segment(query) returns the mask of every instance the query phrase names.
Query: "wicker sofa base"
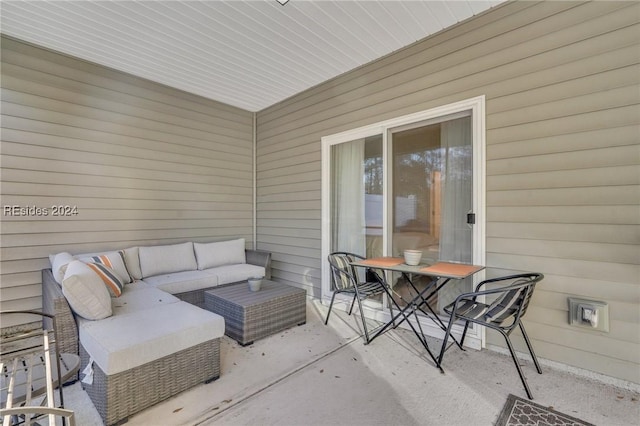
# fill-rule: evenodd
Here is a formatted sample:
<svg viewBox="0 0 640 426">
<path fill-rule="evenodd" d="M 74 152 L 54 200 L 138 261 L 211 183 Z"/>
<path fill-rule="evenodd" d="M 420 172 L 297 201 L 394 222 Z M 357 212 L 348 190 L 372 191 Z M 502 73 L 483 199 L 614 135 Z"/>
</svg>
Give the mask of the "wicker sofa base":
<svg viewBox="0 0 640 426">
<path fill-rule="evenodd" d="M 220 339 L 217 338 L 192 347 L 143 365 L 136 368 L 112 375 L 106 375 L 95 362 L 93 366 L 93 384 L 82 384 L 100 415 L 105 425 L 115 425 L 126 421 L 128 417 L 194 386 L 201 383 L 207 383 L 217 379 L 220 374 Z M 89 362 L 89 356 L 84 347 L 80 344 L 81 372 Z"/>
</svg>

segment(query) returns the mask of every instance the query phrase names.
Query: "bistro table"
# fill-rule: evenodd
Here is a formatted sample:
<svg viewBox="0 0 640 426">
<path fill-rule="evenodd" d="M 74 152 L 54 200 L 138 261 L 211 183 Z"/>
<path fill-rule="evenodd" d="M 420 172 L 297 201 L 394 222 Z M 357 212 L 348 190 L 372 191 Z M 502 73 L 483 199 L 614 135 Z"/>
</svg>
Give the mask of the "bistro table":
<svg viewBox="0 0 640 426">
<path fill-rule="evenodd" d="M 380 327 L 370 340 L 370 342 L 392 327 L 396 327 L 406 320 L 440 371 L 444 372 L 436 356 L 431 351 L 417 316 L 417 311 L 422 312 L 439 326 L 446 331 L 446 326 L 433 309 L 429 303 L 437 294 L 439 290 L 453 279 L 460 280 L 471 276 L 485 268 L 482 266 L 451 262 L 437 262 L 430 264 L 421 264 L 414 266 L 407 265 L 401 257 L 379 257 L 351 262 L 352 266 L 378 269 L 386 271 L 400 272 L 411 286 L 415 295 L 402 309 L 394 303 L 399 310 L 397 314 L 391 316 L 390 321 Z M 421 275 L 435 278 L 432 282 L 419 291 L 411 279 L 411 275 Z M 385 291 L 391 299 L 393 290 L 385 278 L 381 277 L 384 281 Z M 418 329 L 415 328 L 409 319 L 412 314 L 416 319 Z M 425 304 L 430 313 L 426 312 L 421 306 Z M 460 346 L 459 342 L 454 339 L 455 343 Z M 396 323 L 401 318 L 400 322 Z"/>
</svg>

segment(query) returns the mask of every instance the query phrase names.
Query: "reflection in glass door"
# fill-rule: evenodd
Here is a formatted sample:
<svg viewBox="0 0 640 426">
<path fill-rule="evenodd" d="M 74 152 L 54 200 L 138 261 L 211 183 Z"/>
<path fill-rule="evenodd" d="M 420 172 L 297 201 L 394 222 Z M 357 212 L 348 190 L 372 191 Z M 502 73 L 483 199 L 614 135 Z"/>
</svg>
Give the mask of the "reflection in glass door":
<svg viewBox="0 0 640 426">
<path fill-rule="evenodd" d="M 468 215 L 472 210 L 473 182 L 473 159 L 471 117 L 468 113 L 463 117 L 458 116 L 427 124 L 417 124 L 390 131 L 392 177 L 391 182 L 392 205 L 391 224 L 391 254 L 400 257 L 405 249 L 413 249 L 422 251 L 423 260 L 433 262 L 440 260 L 472 263 L 473 234 L 471 226 L 467 223 Z M 471 281 L 448 285 L 439 293 L 432 306 L 435 310 L 449 303 L 462 291 L 470 290 Z M 392 278 L 397 300 L 401 305 L 403 300 L 409 300 L 414 292 L 407 281 L 398 274 Z M 431 282 L 429 277 L 415 276 L 412 283 L 420 290 Z"/>
</svg>

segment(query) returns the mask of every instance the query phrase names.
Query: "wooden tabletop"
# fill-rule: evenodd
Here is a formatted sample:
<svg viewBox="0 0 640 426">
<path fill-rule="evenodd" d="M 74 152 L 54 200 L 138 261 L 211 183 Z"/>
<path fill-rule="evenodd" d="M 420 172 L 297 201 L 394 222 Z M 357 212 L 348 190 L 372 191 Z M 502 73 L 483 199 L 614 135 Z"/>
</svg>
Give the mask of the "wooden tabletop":
<svg viewBox="0 0 640 426">
<path fill-rule="evenodd" d="M 427 263 L 411 266 L 404 263 L 404 259 L 399 257 L 378 257 L 363 260 L 351 263 L 355 266 L 370 267 L 383 269 L 407 273 L 431 276 L 436 277 L 458 279 L 463 279 L 485 268 L 483 266 L 452 262 L 436 262 L 432 264 Z"/>
</svg>

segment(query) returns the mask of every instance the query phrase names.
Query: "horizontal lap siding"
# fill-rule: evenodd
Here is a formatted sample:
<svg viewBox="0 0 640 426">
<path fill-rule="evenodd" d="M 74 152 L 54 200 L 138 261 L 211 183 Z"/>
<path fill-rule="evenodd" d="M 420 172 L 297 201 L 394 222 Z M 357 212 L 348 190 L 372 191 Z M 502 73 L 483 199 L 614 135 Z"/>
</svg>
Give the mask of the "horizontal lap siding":
<svg viewBox="0 0 640 426">
<path fill-rule="evenodd" d="M 527 322 L 539 356 L 640 384 L 640 341 L 638 337 L 640 293 L 640 37 L 640 5 L 634 2 L 510 2 L 393 54 L 322 84 L 257 114 L 258 247 L 273 251 L 275 276 L 320 296 L 321 164 L 320 137 L 479 95 L 486 95 L 487 154 L 487 266 L 540 271 L 547 275 L 536 291 Z M 570 295 L 609 302 L 611 333 L 595 333 L 568 326 L 567 300 Z M 499 337 L 488 332 L 488 344 L 504 346 Z"/>
<path fill-rule="evenodd" d="M 141 245 L 166 244 L 188 241 L 207 241 L 243 237 L 252 245 L 253 199 L 253 118 L 251 113 L 3 37 L 2 42 L 2 144 L 1 154 L 2 206 L 33 206 L 50 209 L 55 205 L 77 206 L 77 215 L 65 217 L 11 216 L 2 213 L 1 277 L 0 296 L 2 309 L 37 309 L 41 307 L 41 269 L 49 265 L 48 254 L 64 251 L 73 253 L 90 252 Z"/>
</svg>

